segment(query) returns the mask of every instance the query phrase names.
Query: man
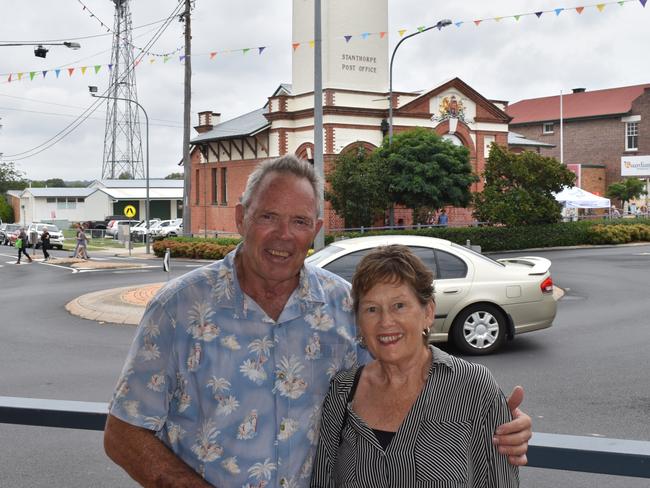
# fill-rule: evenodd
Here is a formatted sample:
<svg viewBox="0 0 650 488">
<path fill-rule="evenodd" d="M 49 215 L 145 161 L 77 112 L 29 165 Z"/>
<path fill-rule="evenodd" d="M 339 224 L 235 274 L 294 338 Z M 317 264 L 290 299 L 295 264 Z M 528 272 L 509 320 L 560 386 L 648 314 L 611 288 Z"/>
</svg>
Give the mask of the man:
<svg viewBox="0 0 650 488">
<path fill-rule="evenodd" d="M 318 434 L 321 403 L 327 391 L 330 378 L 340 369 L 350 367 L 358 360 L 348 283 L 324 270 L 304 265 L 305 255 L 321 226 L 317 177 L 310 165 L 291 156 L 260 164 L 249 178 L 241 203 L 236 206 L 236 224 L 244 242 L 224 259 L 187 274 L 167 285 L 147 307 L 113 398 L 103 440 L 107 454 L 144 486 L 203 487 L 308 487 Z M 525 463 L 526 442 L 530 437 L 530 418 L 516 409 L 524 392 L 518 389 L 513 408 L 518 419 L 505 426 L 501 442 L 516 464 Z"/>
<path fill-rule="evenodd" d="M 41 244 L 44 258 L 45 261 L 48 261 L 50 257 L 48 250 L 50 247 L 50 235 L 48 230 L 46 226 L 43 226 L 43 230 L 40 237 L 41 240 Z"/>
<path fill-rule="evenodd" d="M 448 216 L 445 209 L 442 209 L 438 218 L 438 225 L 440 226 L 444 226 L 444 227 L 448 226 Z"/>
<path fill-rule="evenodd" d="M 27 249 L 29 242 L 27 234 L 24 228 L 20 228 L 20 230 L 16 242 L 15 246 L 18 252 L 16 264 L 21 264 L 21 255 L 25 255 L 28 259 L 30 263 L 33 261 L 30 255 L 28 254 Z"/>
</svg>

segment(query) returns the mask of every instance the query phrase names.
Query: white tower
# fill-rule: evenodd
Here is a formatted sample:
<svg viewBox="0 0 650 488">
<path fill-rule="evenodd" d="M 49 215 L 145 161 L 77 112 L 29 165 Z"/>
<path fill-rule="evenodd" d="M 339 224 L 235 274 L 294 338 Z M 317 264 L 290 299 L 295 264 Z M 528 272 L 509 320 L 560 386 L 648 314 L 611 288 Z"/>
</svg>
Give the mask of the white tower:
<svg viewBox="0 0 650 488">
<path fill-rule="evenodd" d="M 323 89 L 334 88 L 383 93 L 388 92 L 388 0 L 322 0 L 322 9 Z M 293 51 L 292 94 L 296 95 L 313 91 L 314 65 L 314 50 L 308 43 L 314 39 L 314 0 L 293 0 L 293 42 L 300 43 L 299 47 Z M 345 36 L 354 36 L 347 42 Z"/>
</svg>

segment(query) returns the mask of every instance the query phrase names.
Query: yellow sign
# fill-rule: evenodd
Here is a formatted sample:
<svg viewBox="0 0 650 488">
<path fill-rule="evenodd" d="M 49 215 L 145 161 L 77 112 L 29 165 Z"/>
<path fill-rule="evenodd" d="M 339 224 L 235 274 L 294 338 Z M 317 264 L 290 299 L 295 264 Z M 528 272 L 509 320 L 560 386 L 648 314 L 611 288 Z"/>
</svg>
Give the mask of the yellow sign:
<svg viewBox="0 0 650 488">
<path fill-rule="evenodd" d="M 132 205 L 127 205 L 124 209 L 124 213 L 126 217 L 131 218 L 135 217 L 136 213 L 136 208 Z"/>
</svg>

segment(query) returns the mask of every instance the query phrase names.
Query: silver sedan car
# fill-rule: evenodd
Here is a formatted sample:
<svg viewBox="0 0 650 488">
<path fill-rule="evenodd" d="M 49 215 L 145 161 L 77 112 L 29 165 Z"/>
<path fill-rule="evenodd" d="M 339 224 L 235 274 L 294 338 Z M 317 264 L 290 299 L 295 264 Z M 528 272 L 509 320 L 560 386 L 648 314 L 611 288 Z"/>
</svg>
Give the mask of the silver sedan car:
<svg viewBox="0 0 650 488">
<path fill-rule="evenodd" d="M 358 262 L 375 247 L 394 244 L 407 245 L 434 273 L 436 316 L 430 335 L 430 342 L 443 342 L 452 340 L 459 349 L 465 353 L 479 355 L 492 353 L 517 334 L 543 329 L 551 326 L 556 314 L 557 305 L 553 293 L 553 284 L 550 273 L 551 262 L 545 258 L 530 256 L 494 260 L 470 249 L 442 239 L 421 236 L 388 235 L 384 236 L 372 236 L 336 241 L 308 258 L 307 262 L 330 271 L 350 281 Z"/>
</svg>

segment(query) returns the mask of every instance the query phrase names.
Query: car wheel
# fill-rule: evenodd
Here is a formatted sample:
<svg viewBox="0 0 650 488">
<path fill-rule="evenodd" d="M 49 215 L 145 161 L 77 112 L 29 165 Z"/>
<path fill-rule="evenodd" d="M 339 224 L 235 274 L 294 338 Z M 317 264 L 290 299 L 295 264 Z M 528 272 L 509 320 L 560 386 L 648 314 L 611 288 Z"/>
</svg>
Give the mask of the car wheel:
<svg viewBox="0 0 650 488">
<path fill-rule="evenodd" d="M 63 250 L 63 246 L 62 245 L 58 245 L 60 246 L 57 246 L 58 251 L 59 250 Z"/>
<path fill-rule="evenodd" d="M 489 304 L 476 304 L 468 307 L 459 313 L 454 322 L 452 329 L 452 338 L 456 346 L 465 353 L 475 355 L 482 355 L 489 354 L 500 348 L 505 339 L 507 329 L 505 315 L 496 307 Z"/>
</svg>

